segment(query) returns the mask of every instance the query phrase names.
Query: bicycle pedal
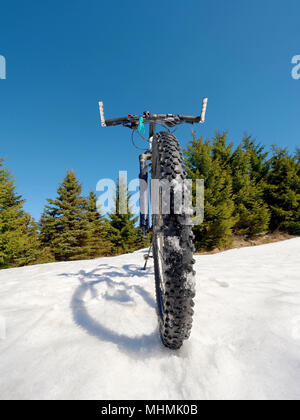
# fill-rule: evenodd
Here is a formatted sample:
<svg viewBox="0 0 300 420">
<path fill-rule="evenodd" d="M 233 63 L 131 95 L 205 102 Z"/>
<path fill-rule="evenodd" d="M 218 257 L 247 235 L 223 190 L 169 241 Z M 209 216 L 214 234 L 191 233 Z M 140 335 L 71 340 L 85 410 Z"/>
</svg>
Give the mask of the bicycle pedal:
<svg viewBox="0 0 300 420">
<path fill-rule="evenodd" d="M 151 255 L 144 255 L 144 259 L 147 260 L 149 258 L 153 258 L 153 256 Z"/>
</svg>

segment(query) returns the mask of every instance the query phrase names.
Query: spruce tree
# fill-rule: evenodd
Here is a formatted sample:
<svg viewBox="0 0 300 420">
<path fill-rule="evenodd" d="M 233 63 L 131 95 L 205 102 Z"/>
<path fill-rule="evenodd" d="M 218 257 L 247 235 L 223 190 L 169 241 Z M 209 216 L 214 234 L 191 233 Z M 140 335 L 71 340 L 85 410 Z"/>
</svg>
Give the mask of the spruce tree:
<svg viewBox="0 0 300 420">
<path fill-rule="evenodd" d="M 87 229 L 87 238 L 86 242 L 87 250 L 89 257 L 94 258 L 110 254 L 112 245 L 107 237 L 107 233 L 105 230 L 105 218 L 101 214 L 101 210 L 97 206 L 97 198 L 94 192 L 90 192 L 86 205 Z"/>
<path fill-rule="evenodd" d="M 283 149 L 273 146 L 273 155 L 270 161 L 270 171 L 268 175 L 265 196 L 267 202 L 271 210 L 271 221 L 270 225 L 272 230 L 277 230 L 287 231 L 292 234 L 300 234 L 300 174 L 299 161 L 296 156 L 291 156 L 286 149 Z"/>
<path fill-rule="evenodd" d="M 263 197 L 264 190 L 262 184 L 258 179 L 261 175 L 256 175 L 256 169 L 253 165 L 254 159 L 256 156 L 251 152 L 243 150 L 242 144 L 234 151 L 231 159 L 231 163 L 233 184 L 233 190 L 235 206 L 234 214 L 237 220 L 233 230 L 238 234 L 252 236 L 252 235 L 268 231 L 268 227 L 270 218 L 270 213 L 268 207 L 264 202 Z"/>
<path fill-rule="evenodd" d="M 137 231 L 137 235 L 136 248 L 138 249 L 149 248 L 151 244 L 152 239 L 152 235 L 149 233 L 144 233 L 138 226 Z"/>
<path fill-rule="evenodd" d="M 41 255 L 41 251 L 40 244 L 38 240 L 38 228 L 37 224 L 32 216 L 25 212 L 24 211 L 22 215 L 21 230 L 22 234 L 20 238 L 22 245 L 22 251 L 18 259 L 16 265 L 20 266 L 38 263 Z"/>
<path fill-rule="evenodd" d="M 258 143 L 258 145 L 251 137 L 245 134 L 242 141 L 242 146 L 243 150 L 247 153 L 247 157 L 249 160 L 251 172 L 250 173 L 250 177 L 251 181 L 254 180 L 257 184 L 259 183 L 261 188 L 264 188 L 265 183 L 269 170 L 269 163 L 267 159 L 268 154 L 265 150 L 264 146 Z"/>
<path fill-rule="evenodd" d="M 232 194 L 232 178 L 230 169 L 225 163 L 230 157 L 230 149 L 225 145 L 224 138 L 222 140 L 218 134 L 212 144 L 210 141 L 204 141 L 203 138 L 195 139 L 190 143 L 185 151 L 185 160 L 188 177 L 193 180 L 200 179 L 204 179 L 205 191 L 204 222 L 200 225 L 194 227 L 195 241 L 195 245 L 198 250 L 205 249 L 212 249 L 216 247 L 225 246 L 228 242 L 229 238 L 232 234 L 232 229 L 235 223 L 234 213 L 234 204 Z"/>
<path fill-rule="evenodd" d="M 138 219 L 132 212 L 130 204 L 130 195 L 127 190 L 126 186 L 122 180 L 117 182 L 115 201 L 114 207 L 109 214 L 109 219 L 107 223 L 107 235 L 113 246 L 112 251 L 115 254 L 130 252 L 142 248 L 143 245 L 138 234 L 138 228 L 135 226 Z"/>
<path fill-rule="evenodd" d="M 0 158 L 0 267 L 4 268 L 29 264 L 35 262 L 38 252 L 38 245 L 35 222 L 28 214 L 24 212 L 23 207 L 24 201 L 21 196 L 17 194 L 15 184 L 10 172 L 4 165 L 4 160 Z"/>
<path fill-rule="evenodd" d="M 211 152 L 213 160 L 218 160 L 219 164 L 224 168 L 228 168 L 230 164 L 230 162 L 232 154 L 232 149 L 233 145 L 232 143 L 228 144 L 227 143 L 227 133 L 226 131 L 222 133 L 221 133 L 217 131 L 215 137 L 212 139 L 211 144 Z"/>
<path fill-rule="evenodd" d="M 45 247 L 50 247 L 55 255 L 55 259 L 59 261 L 66 260 L 84 259 L 88 257 L 88 251 L 86 243 L 88 238 L 86 208 L 87 202 L 81 195 L 82 189 L 80 184 L 75 175 L 74 171 L 69 170 L 63 181 L 59 186 L 57 191 L 58 195 L 55 200 L 47 199 L 49 204 L 46 205 L 40 221 L 40 240 Z"/>
</svg>

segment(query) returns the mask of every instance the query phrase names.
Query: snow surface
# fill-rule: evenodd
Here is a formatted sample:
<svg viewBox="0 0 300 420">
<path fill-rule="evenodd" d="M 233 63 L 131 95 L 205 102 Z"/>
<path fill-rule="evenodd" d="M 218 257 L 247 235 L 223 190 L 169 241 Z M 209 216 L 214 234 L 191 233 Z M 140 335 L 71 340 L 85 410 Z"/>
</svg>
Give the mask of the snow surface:
<svg viewBox="0 0 300 420">
<path fill-rule="evenodd" d="M 197 292 L 194 323 L 191 339 L 177 352 L 166 349 L 160 344 L 155 309 L 153 271 L 152 261 L 146 273 L 139 269 L 143 264 L 143 251 L 117 257 L 83 261 L 55 263 L 0 271 L 0 319 L 2 323 L 0 334 L 0 399 L 269 399 L 300 399 L 300 237 L 286 241 L 255 247 L 237 249 L 218 254 L 196 256 Z M 3 330 L 4 320 L 6 325 L 6 338 Z"/>
</svg>

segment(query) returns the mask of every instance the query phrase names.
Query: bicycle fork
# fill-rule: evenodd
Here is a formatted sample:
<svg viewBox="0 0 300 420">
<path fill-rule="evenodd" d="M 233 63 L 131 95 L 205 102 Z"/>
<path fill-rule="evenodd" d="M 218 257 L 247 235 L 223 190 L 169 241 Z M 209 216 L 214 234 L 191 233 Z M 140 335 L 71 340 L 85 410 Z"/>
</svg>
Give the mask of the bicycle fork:
<svg viewBox="0 0 300 420">
<path fill-rule="evenodd" d="M 139 156 L 140 168 L 139 178 L 140 188 L 140 227 L 143 233 L 145 234 L 149 232 L 150 223 L 149 222 L 149 209 L 148 186 L 148 172 L 149 166 L 146 161 L 152 156 L 148 153 L 144 153 Z"/>
<path fill-rule="evenodd" d="M 149 164 L 147 164 L 147 161 L 151 160 L 152 155 L 151 153 L 152 139 L 155 134 L 155 124 L 151 122 L 149 130 L 149 137 L 150 149 L 143 153 L 139 156 L 140 170 L 139 174 L 140 188 L 140 227 L 143 233 L 146 234 L 148 233 L 150 229 L 149 206 L 149 201 L 148 192 L 149 188 L 148 179 Z"/>
</svg>

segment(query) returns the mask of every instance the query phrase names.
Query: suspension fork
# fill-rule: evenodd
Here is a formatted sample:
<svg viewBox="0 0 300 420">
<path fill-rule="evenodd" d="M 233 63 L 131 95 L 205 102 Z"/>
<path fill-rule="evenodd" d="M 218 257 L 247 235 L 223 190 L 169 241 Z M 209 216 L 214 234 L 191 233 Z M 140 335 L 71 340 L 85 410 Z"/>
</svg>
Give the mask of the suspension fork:
<svg viewBox="0 0 300 420">
<path fill-rule="evenodd" d="M 148 185 L 148 176 L 149 164 L 147 164 L 147 161 L 151 160 L 152 156 L 152 140 L 155 133 L 155 123 L 150 123 L 149 132 L 149 140 L 150 146 L 149 150 L 139 156 L 140 170 L 139 176 L 140 186 L 140 227 L 143 233 L 146 234 L 149 232 L 150 225 L 149 210 Z"/>
</svg>

